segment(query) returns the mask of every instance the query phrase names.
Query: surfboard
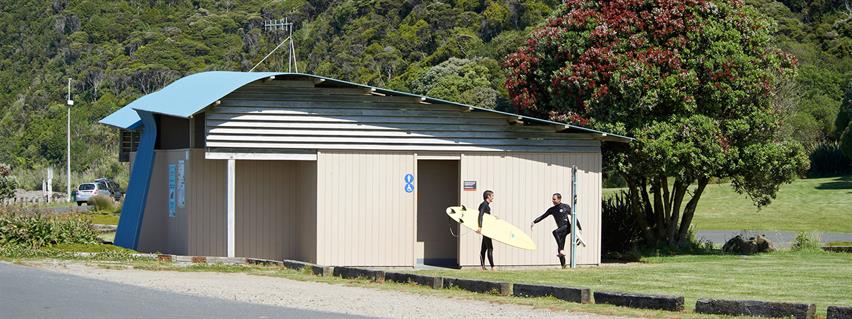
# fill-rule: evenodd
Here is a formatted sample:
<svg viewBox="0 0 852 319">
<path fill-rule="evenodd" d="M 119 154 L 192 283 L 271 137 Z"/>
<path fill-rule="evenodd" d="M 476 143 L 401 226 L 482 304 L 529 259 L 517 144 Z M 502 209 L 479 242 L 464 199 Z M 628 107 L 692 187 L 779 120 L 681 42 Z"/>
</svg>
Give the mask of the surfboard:
<svg viewBox="0 0 852 319">
<path fill-rule="evenodd" d="M 481 234 L 492 239 L 511 246 L 528 250 L 536 250 L 536 243 L 525 233 L 520 229 L 505 221 L 497 218 L 489 214 L 485 214 L 483 218 Z M 449 207 L 445 210 L 448 216 L 457 222 L 474 231 L 478 229 L 478 218 L 479 212 L 474 210 L 468 210 L 463 206 L 459 207 Z"/>
<path fill-rule="evenodd" d="M 581 235 L 582 233 L 582 231 L 578 229 L 577 228 L 576 241 L 576 245 L 581 245 L 586 248 L 586 244 L 584 240 Z M 570 232 L 568 236 L 570 239 Z"/>
</svg>

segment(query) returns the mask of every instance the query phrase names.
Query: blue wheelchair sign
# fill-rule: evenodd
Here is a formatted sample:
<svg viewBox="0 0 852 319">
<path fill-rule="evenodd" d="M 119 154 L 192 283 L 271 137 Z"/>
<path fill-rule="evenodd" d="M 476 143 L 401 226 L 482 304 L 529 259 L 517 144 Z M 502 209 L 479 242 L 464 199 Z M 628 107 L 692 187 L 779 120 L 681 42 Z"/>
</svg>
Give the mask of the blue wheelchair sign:
<svg viewBox="0 0 852 319">
<path fill-rule="evenodd" d="M 414 182 L 414 176 L 409 173 L 404 176 L 405 186 L 404 184 L 404 189 L 406 193 L 410 193 L 414 191 L 413 180 Z"/>
</svg>

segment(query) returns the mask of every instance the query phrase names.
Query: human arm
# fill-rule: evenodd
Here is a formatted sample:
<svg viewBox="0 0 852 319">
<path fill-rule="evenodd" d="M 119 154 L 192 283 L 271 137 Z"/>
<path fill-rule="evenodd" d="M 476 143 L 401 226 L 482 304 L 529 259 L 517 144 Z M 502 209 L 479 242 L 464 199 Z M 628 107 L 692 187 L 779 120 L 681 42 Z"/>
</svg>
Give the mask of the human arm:
<svg viewBox="0 0 852 319">
<path fill-rule="evenodd" d="M 546 211 L 540 216 L 535 219 L 534 220 L 531 225 L 531 226 L 539 222 L 548 216 L 552 213 L 551 209 L 549 209 Z"/>
</svg>

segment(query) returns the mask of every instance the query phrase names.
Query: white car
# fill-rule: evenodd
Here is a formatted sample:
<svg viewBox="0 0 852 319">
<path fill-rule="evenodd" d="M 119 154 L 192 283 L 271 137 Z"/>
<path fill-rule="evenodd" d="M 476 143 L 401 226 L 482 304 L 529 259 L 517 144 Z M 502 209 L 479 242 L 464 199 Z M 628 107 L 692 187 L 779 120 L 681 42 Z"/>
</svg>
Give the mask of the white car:
<svg viewBox="0 0 852 319">
<path fill-rule="evenodd" d="M 80 206 L 84 203 L 88 203 L 89 199 L 94 196 L 100 195 L 112 198 L 113 196 L 106 185 L 100 181 L 96 183 L 85 183 L 78 186 L 75 199 L 78 206 Z"/>
</svg>

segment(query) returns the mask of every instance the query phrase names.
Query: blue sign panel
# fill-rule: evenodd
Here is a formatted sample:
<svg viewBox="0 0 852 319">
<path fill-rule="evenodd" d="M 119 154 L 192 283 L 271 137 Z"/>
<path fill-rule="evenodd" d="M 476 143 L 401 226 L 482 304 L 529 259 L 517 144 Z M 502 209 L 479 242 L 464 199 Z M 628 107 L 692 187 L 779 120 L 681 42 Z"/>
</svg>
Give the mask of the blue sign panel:
<svg viewBox="0 0 852 319">
<path fill-rule="evenodd" d="M 168 213 L 169 217 L 175 217 L 176 215 L 176 182 L 176 164 L 168 164 L 168 189 L 169 193 L 168 202 L 168 209 L 169 209 Z"/>
<path fill-rule="evenodd" d="M 414 187 L 413 183 L 414 179 L 414 175 L 409 173 L 404 176 L 405 185 L 404 183 L 404 189 L 406 193 L 410 193 L 414 191 Z"/>
</svg>

